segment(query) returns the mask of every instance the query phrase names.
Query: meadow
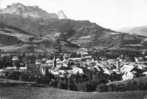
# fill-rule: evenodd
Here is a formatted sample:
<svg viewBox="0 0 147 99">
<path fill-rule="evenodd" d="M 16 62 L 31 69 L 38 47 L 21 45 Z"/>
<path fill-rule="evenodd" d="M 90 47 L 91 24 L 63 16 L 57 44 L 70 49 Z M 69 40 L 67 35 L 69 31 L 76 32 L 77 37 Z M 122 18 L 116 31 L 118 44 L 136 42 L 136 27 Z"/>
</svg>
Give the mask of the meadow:
<svg viewBox="0 0 147 99">
<path fill-rule="evenodd" d="M 80 92 L 70 91 L 59 89 L 52 88 L 34 87 L 26 87 L 22 86 L 24 87 L 1 87 L 0 90 L 0 97 L 4 98 L 5 99 L 146 99 L 147 93 L 147 91 L 134 91 L 118 92 Z"/>
</svg>

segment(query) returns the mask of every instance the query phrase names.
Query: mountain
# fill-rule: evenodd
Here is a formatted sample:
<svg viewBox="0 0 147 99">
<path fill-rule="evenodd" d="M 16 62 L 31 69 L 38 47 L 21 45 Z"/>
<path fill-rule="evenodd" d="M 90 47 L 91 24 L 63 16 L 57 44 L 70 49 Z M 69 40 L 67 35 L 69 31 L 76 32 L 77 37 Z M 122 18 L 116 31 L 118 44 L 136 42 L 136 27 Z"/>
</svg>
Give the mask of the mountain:
<svg viewBox="0 0 147 99">
<path fill-rule="evenodd" d="M 147 36 L 147 26 L 138 26 L 140 27 L 127 28 L 120 29 L 122 30 L 120 31 L 127 32 L 133 34 L 144 35 L 142 36 Z"/>
<path fill-rule="evenodd" d="M 59 19 L 68 19 L 64 12 L 61 10 L 59 12 L 58 10 L 57 16 L 58 14 Z"/>
<path fill-rule="evenodd" d="M 29 17 L 36 18 L 51 19 L 58 19 L 58 15 L 54 13 L 49 13 L 41 9 L 37 6 L 26 6 L 20 3 L 14 3 L 14 4 L 7 6 L 8 7 L 0 11 L 1 14 L 6 14 L 21 15 L 21 16 L 26 18 Z"/>
<path fill-rule="evenodd" d="M 108 29 L 105 28 L 89 21 L 72 20 L 67 18 L 63 11 L 59 11 L 61 12 L 59 14 L 55 14 L 56 17 L 49 16 L 52 15 L 37 7 L 27 6 L 25 6 L 21 4 L 13 4 L 4 9 L 1 10 L 0 15 L 0 20 L 0 49 L 6 50 L 4 49 L 9 48 L 8 50 L 12 50 L 12 49 L 16 50 L 23 51 L 30 49 L 40 51 L 48 51 L 58 49 L 65 51 L 65 50 L 72 51 L 77 49 L 81 47 L 91 48 L 95 48 L 120 49 L 127 49 L 129 48 L 138 50 L 139 49 L 145 49 L 146 47 L 147 41 L 145 36 L 142 36 L 134 34 L 130 34 L 118 32 Z"/>
</svg>

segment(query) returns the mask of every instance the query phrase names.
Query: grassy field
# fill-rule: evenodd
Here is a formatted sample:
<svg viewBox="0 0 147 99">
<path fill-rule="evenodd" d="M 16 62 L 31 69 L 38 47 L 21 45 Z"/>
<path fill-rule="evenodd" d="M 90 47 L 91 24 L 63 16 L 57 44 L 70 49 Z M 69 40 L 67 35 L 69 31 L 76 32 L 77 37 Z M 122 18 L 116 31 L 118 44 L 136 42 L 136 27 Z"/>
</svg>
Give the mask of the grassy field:
<svg viewBox="0 0 147 99">
<path fill-rule="evenodd" d="M 31 87 L 32 88 L 28 87 L 16 87 L 18 88 L 12 87 L 3 87 L 1 88 L 0 89 L 0 99 L 31 99 L 146 99 L 144 98 L 147 94 L 147 91 L 139 91 L 117 92 L 97 93 L 99 92 L 81 92 L 69 91 L 61 90 L 53 88 L 47 88 Z"/>
</svg>

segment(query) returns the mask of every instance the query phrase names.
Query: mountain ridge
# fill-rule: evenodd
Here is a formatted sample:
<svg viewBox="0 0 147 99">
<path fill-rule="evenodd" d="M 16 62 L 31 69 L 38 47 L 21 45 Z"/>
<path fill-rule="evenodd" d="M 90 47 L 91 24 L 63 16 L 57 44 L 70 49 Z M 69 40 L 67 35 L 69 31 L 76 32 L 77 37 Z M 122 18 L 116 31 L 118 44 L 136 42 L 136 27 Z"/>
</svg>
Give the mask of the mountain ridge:
<svg viewBox="0 0 147 99">
<path fill-rule="evenodd" d="M 15 3 L 11 5 L 8 5 L 6 8 L 2 9 L 1 9 L 0 13 L 3 14 L 10 14 L 19 15 L 26 18 L 29 17 L 37 18 L 50 19 L 59 19 L 58 15 L 55 13 L 49 13 L 44 10 L 43 10 L 37 6 L 26 6 L 20 3 Z"/>
<path fill-rule="evenodd" d="M 30 47 L 37 46 L 33 48 L 43 48 L 46 50 L 59 48 L 61 50 L 68 50 L 73 51 L 70 49 L 77 49 L 82 47 L 89 48 L 117 48 L 115 49 L 124 48 L 129 48 L 136 49 L 136 46 L 133 45 L 140 45 L 139 49 L 145 49 L 146 47 L 145 43 L 146 41 L 146 37 L 144 36 L 136 35 L 125 33 L 118 32 L 108 29 L 105 28 L 89 21 L 78 21 L 66 18 L 61 19 L 57 18 L 47 18 L 43 16 L 39 18 L 31 17 L 23 17 L 21 13 L 16 14 L 14 13 L 0 13 L 0 35 L 4 35 L 9 38 L 11 39 L 11 37 L 16 38 L 20 43 L 18 44 L 14 42 L 15 43 L 10 45 L 17 45 L 23 45 L 22 46 L 27 44 Z M 1 42 L 0 40 L 0 44 L 2 44 L 7 41 L 6 40 L 2 40 Z M 30 7 L 31 6 L 27 7 L 30 8 Z M 10 8 L 12 7 L 11 5 Z"/>
</svg>

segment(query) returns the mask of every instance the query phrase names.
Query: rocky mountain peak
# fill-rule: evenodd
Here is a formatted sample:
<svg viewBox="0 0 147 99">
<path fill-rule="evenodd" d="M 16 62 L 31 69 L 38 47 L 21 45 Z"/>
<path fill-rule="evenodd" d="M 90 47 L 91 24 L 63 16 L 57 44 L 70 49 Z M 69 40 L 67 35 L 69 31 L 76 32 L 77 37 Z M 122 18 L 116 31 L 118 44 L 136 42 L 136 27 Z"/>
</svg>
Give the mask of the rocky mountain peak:
<svg viewBox="0 0 147 99">
<path fill-rule="evenodd" d="M 19 15 L 23 17 L 31 17 L 36 18 L 51 19 L 59 19 L 57 14 L 55 13 L 49 13 L 43 10 L 37 6 L 26 6 L 20 3 L 15 3 L 11 5 L 8 5 L 4 10 L 3 8 L 0 12 L 2 14 L 8 14 Z"/>
<path fill-rule="evenodd" d="M 59 19 L 68 19 L 63 10 L 59 10 L 61 11 L 58 11 L 57 16 L 58 14 Z"/>
</svg>

